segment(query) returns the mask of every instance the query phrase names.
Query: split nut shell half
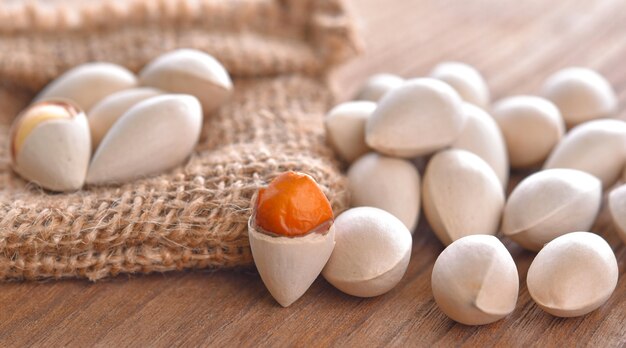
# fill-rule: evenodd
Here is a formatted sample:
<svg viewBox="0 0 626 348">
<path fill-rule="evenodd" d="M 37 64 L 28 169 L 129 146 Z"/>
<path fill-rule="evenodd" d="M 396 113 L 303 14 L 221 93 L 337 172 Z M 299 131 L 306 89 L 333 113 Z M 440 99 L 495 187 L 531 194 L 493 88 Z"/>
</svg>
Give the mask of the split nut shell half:
<svg viewBox="0 0 626 348">
<path fill-rule="evenodd" d="M 626 122 L 615 119 L 602 119 L 587 122 L 579 125 L 570 130 L 554 149 L 544 164 L 544 169 L 557 168 L 568 168 L 581 170 L 600 178 L 605 189 L 617 181 L 626 161 Z"/>
<path fill-rule="evenodd" d="M 430 78 L 419 78 L 410 80 L 386 94 L 379 102 L 377 108 L 369 119 L 366 126 L 366 141 L 369 146 L 378 152 L 388 155 L 408 158 L 428 154 L 452 144 L 461 132 L 467 116 L 463 112 L 461 98 L 455 90 L 444 82 Z"/>
<path fill-rule="evenodd" d="M 139 82 L 143 86 L 156 88 L 167 92 L 193 95 L 199 100 L 205 113 L 211 113 L 225 103 L 231 96 L 233 89 L 233 85 L 229 74 L 219 61 L 212 56 L 201 51 L 190 49 L 178 49 L 160 56 L 146 65 L 139 74 Z"/>
<path fill-rule="evenodd" d="M 119 91 L 135 87 L 137 84 L 136 76 L 129 70 L 121 66 L 110 63 L 97 62 L 83 64 L 71 69 L 64 73 L 49 84 L 38 94 L 35 100 L 40 101 L 48 99 L 65 99 L 70 101 L 86 112 L 89 112 L 94 105 L 107 96 Z"/>
<path fill-rule="evenodd" d="M 420 211 L 420 177 L 419 173 L 413 164 L 407 160 L 385 156 L 375 153 L 369 153 L 359 158 L 348 170 L 348 180 L 352 207 L 367 206 L 383 209 L 400 219 L 412 233 L 417 225 Z"/>
<path fill-rule="evenodd" d="M 398 284 L 403 277 L 409 264 L 412 246 L 412 235 L 402 222 L 391 214 L 379 209 L 371 207 L 359 207 L 350 209 L 338 216 L 335 221 L 336 235 L 336 245 L 328 262 L 321 273 L 326 280 L 338 289 L 350 295 L 361 297 L 372 297 L 381 295 L 389 291 Z"/>
<path fill-rule="evenodd" d="M 454 241 L 467 235 L 482 234 L 494 235 L 498 229 L 502 212 L 505 202 L 505 198 L 502 185 L 494 171 L 486 162 L 476 155 L 464 150 L 453 149 L 440 152 L 433 156 L 426 168 L 423 183 L 423 204 L 425 215 L 436 235 L 443 244 L 448 245 Z"/>
<path fill-rule="evenodd" d="M 574 317 L 584 315 L 598 308 L 607 301 L 617 286 L 618 276 L 618 265 L 613 251 L 607 242 L 601 237 L 595 234 L 587 232 L 573 232 L 559 237 L 547 244 L 537 255 L 529 267 L 527 278 L 527 287 L 532 298 L 543 310 L 555 316 L 562 317 Z"/>
<path fill-rule="evenodd" d="M 538 251 L 547 243 L 561 235 L 575 231 L 588 230 L 593 224 L 601 206 L 602 194 L 601 182 L 592 175 L 578 170 L 568 169 L 551 169 L 538 172 L 524 179 L 511 193 L 504 209 L 502 228 L 503 233 L 508 237 L 525 248 L 534 251 Z"/>
<path fill-rule="evenodd" d="M 515 309 L 519 290 L 519 279 L 515 263 L 511 255 L 498 238 L 490 235 L 471 235 L 457 240 L 448 246 L 439 256 L 434 265 L 431 282 L 433 295 L 440 309 L 453 320 L 466 325 L 485 325 L 501 319 L 510 314 Z"/>
<path fill-rule="evenodd" d="M 188 95 L 167 94 L 150 98 L 142 101 L 132 107 L 118 119 L 105 135 L 95 153 L 89 167 L 86 183 L 93 184 L 122 183 L 139 178 L 155 175 L 179 165 L 185 161 L 193 151 L 199 139 L 203 117 L 201 105 L 195 97 Z"/>
<path fill-rule="evenodd" d="M 91 150 L 89 127 L 86 116 L 77 106 L 65 101 L 48 100 L 34 103 L 19 115 L 12 126 L 11 135 L 11 157 L 14 170 L 24 178 L 52 191 L 72 191 L 80 189 L 83 185 L 87 171 Z"/>
</svg>

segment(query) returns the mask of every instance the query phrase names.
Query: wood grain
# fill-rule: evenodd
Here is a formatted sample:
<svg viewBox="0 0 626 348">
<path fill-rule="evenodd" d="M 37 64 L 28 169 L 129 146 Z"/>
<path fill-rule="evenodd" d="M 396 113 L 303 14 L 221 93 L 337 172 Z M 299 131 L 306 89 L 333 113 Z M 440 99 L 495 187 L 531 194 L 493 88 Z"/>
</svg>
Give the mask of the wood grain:
<svg viewBox="0 0 626 348">
<path fill-rule="evenodd" d="M 54 281 L 42 283 L 10 283 L 0 285 L 0 346 L 184 346 L 286 346 L 363 346 L 484 346 L 574 345 L 621 346 L 626 345 L 626 249 L 616 236 L 607 212 L 604 208 L 593 229 L 609 241 L 619 261 L 620 278 L 616 292 L 602 308 L 582 318 L 559 319 L 542 312 L 530 299 L 524 280 L 533 255 L 508 241 L 507 245 L 518 265 L 521 286 L 517 309 L 507 319 L 482 327 L 469 327 L 452 322 L 435 306 L 430 289 L 430 277 L 434 261 L 443 248 L 428 227 L 423 216 L 414 237 L 412 260 L 405 278 L 394 290 L 378 298 L 362 299 L 345 295 L 319 278 L 305 296 L 289 308 L 283 309 L 273 301 L 255 272 L 194 272 L 118 278 L 93 284 L 82 280 Z M 371 73 L 392 72 L 408 77 L 425 75 L 440 60 L 460 60 L 474 65 L 484 72 L 495 99 L 514 94 L 535 94 L 547 75 L 562 67 L 575 65 L 591 67 L 606 75 L 619 93 L 621 117 L 625 116 L 626 82 L 626 3 L 619 0 L 591 1 L 487 1 L 352 0 L 351 4 L 360 21 L 368 53 L 334 73 L 333 83 L 339 99 L 348 99 Z M 525 173 L 515 173 L 513 183 L 518 181 Z"/>
</svg>

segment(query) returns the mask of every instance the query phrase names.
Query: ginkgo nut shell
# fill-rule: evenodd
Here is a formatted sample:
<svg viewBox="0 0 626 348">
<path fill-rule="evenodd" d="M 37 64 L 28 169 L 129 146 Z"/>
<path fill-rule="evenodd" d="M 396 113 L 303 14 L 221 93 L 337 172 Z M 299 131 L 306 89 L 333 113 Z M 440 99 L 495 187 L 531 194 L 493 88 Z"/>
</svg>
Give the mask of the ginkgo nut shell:
<svg viewBox="0 0 626 348">
<path fill-rule="evenodd" d="M 389 213 L 377 208 L 369 207 L 358 207 L 347 210 L 335 219 L 336 237 L 336 244 L 331 257 L 321 273 L 327 281 L 340 290 L 353 296 L 366 297 L 379 296 L 389 291 L 397 285 L 405 274 L 410 258 L 412 246 L 412 240 L 411 233 L 401 221 Z"/>
<path fill-rule="evenodd" d="M 548 77 L 542 88 L 541 94 L 556 104 L 569 128 L 590 120 L 605 117 L 609 117 L 615 113 L 618 105 L 617 97 L 613 88 L 607 80 L 601 75 L 591 69 L 578 67 L 571 67 L 560 70 Z"/>
<path fill-rule="evenodd" d="M 443 62 L 434 67 L 430 74 L 431 77 L 441 80 L 455 89 L 459 94 L 463 100 L 479 107 L 484 108 L 489 105 L 490 97 L 490 93 L 487 85 L 483 77 L 478 70 L 468 64 L 457 62 Z"/>
<path fill-rule="evenodd" d="M 377 102 L 389 91 L 401 85 L 404 81 L 404 79 L 392 74 L 382 73 L 371 76 L 363 85 L 356 98 L 358 100 Z"/>
<path fill-rule="evenodd" d="M 570 130 L 561 141 L 557 144 L 544 164 L 543 169 L 560 168 L 568 168 L 581 170 L 589 173 L 599 178 L 602 182 L 603 188 L 607 188 L 618 180 L 626 162 L 626 122 L 618 119 L 601 119 L 583 123 Z"/>
<path fill-rule="evenodd" d="M 496 237 L 489 235 L 471 235 L 459 239 L 450 244 L 438 257 L 433 267 L 431 283 L 434 298 L 440 309 L 453 320 L 466 325 L 482 325 L 492 323 L 505 317 L 515 309 L 519 288 L 519 280 L 515 262 L 506 248 Z"/>
<path fill-rule="evenodd" d="M 463 110 L 467 117 L 462 132 L 452 144 L 452 148 L 467 150 L 477 155 L 487 162 L 492 168 L 505 188 L 508 184 L 509 172 L 509 163 L 506 144 L 502 133 L 494 118 L 482 109 L 470 103 L 463 103 Z"/>
<path fill-rule="evenodd" d="M 70 119 L 79 112 L 70 105 L 66 103 L 63 103 L 50 101 L 36 104 L 25 110 L 23 116 L 18 120 L 14 130 L 12 149 L 13 156 L 18 153 L 27 137 L 30 135 L 34 128 L 44 122 L 56 119 Z"/>
<path fill-rule="evenodd" d="M 404 159 L 394 158 L 374 153 L 370 153 L 361 157 L 351 165 L 347 173 L 352 207 L 363 206 L 369 206 L 382 209 L 392 214 L 401 220 L 412 233 L 418 222 L 420 210 L 420 199 L 421 181 L 419 173 L 412 163 Z"/>
<path fill-rule="evenodd" d="M 324 120 L 326 135 L 328 141 L 340 158 L 349 163 L 351 163 L 370 150 L 365 141 L 365 127 L 368 119 L 376 108 L 376 103 L 369 101 L 354 101 L 342 103 L 336 106 L 328 112 Z"/>
<path fill-rule="evenodd" d="M 461 132 L 466 118 L 462 108 L 462 100 L 456 91 L 444 82 L 430 78 L 418 78 L 405 81 L 402 85 L 391 90 L 380 100 L 376 109 L 366 123 L 366 143 L 377 152 L 392 156 L 409 158 L 417 156 L 429 154 L 451 145 Z"/>
<path fill-rule="evenodd" d="M 289 306 L 304 294 L 320 273 L 330 257 L 335 245 L 335 229 L 332 212 L 328 201 L 313 178 L 306 174 L 290 171 L 280 175 L 270 182 L 267 187 L 261 187 L 252 198 L 253 211 L 248 224 L 248 233 L 250 245 L 255 264 L 266 287 L 278 303 L 284 307 Z M 298 233 L 304 229 L 306 233 Z"/>
<path fill-rule="evenodd" d="M 91 151 L 89 128 L 86 116 L 78 107 L 68 101 L 54 100 L 45 100 L 33 104 L 21 113 L 15 120 L 10 133 L 11 160 L 14 170 L 25 179 L 49 190 L 61 192 L 78 190 L 83 186 L 85 179 Z"/>
<path fill-rule="evenodd" d="M 532 96 L 513 96 L 501 100 L 494 105 L 492 109 L 493 116 L 502 131 L 505 140 L 511 167 L 516 168 L 529 168 L 541 165 L 564 135 L 565 126 L 558 108 L 551 102 L 543 98 Z"/>
<path fill-rule="evenodd" d="M 464 236 L 475 234 L 495 234 L 498 229 L 502 212 L 505 202 L 504 192 L 501 183 L 493 170 L 486 162 L 476 155 L 465 150 L 449 149 L 438 153 L 432 157 L 427 166 L 424 176 L 422 192 L 422 203 L 425 215 L 431 227 L 441 242 L 446 245 Z"/>
<path fill-rule="evenodd" d="M 137 78 L 133 73 L 124 67 L 116 64 L 101 62 L 92 62 L 79 65 L 65 72 L 50 83 L 36 96 L 35 101 L 65 99 L 76 105 L 85 112 L 89 112 L 94 105 L 107 96 L 116 92 L 137 86 Z"/>
<path fill-rule="evenodd" d="M 626 245 L 626 185 L 622 185 L 610 192 L 608 200 L 609 209 L 615 229 L 618 235 Z"/>
<path fill-rule="evenodd" d="M 619 272 L 617 262 L 613 251 L 607 242 L 601 237 L 595 234 L 587 232 L 572 232 L 559 237 L 547 244 L 537 255 L 529 267 L 527 278 L 527 287 L 532 298 L 543 310 L 555 316 L 564 317 L 574 317 L 584 315 L 602 306 L 609 298 L 617 286 Z"/>
<path fill-rule="evenodd" d="M 538 251 L 547 243 L 559 236 L 573 231 L 588 230 L 593 224 L 601 206 L 602 196 L 602 189 L 601 182 L 592 175 L 578 170 L 568 169 L 549 169 L 532 174 L 520 182 L 510 194 L 504 209 L 502 227 L 503 234 L 530 251 Z"/>
</svg>

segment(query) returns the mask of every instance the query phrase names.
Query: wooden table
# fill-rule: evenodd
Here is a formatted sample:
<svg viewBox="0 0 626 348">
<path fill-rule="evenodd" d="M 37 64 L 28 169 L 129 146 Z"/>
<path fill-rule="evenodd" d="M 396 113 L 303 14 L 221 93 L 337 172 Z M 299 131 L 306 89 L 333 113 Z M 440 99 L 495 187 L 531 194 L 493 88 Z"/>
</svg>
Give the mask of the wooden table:
<svg viewBox="0 0 626 348">
<path fill-rule="evenodd" d="M 609 240 L 618 258 L 621 277 L 616 291 L 603 308 L 581 318 L 557 319 L 541 311 L 531 300 L 524 282 L 527 270 L 534 255 L 507 241 L 507 245 L 518 265 L 521 281 L 520 295 L 515 312 L 504 320 L 482 327 L 467 327 L 451 321 L 436 307 L 431 294 L 430 279 L 433 263 L 443 248 L 430 231 L 423 217 L 415 234 L 412 259 L 405 278 L 394 290 L 378 298 L 364 299 L 344 295 L 320 278 L 300 300 L 288 309 L 282 308 L 269 296 L 256 272 L 197 272 L 160 274 L 118 278 L 93 284 L 82 280 L 54 281 L 42 283 L 12 283 L 0 285 L 0 345 L 77 346 L 95 345 L 114 346 L 228 345 L 233 346 L 335 345 L 366 346 L 494 345 L 513 346 L 544 345 L 574 345 L 617 346 L 626 344 L 626 250 L 615 234 L 607 212 L 604 208 L 593 230 Z M 349 98 L 370 73 L 387 71 L 409 77 L 425 75 L 440 60 L 461 60 L 474 65 L 485 73 L 495 99 L 511 94 L 534 94 L 548 74 L 564 66 L 579 65 L 595 68 L 609 78 L 619 93 L 622 111 L 626 94 L 626 4 L 623 0 L 587 1 L 532 1 L 496 0 L 472 1 L 352 0 L 352 6 L 359 17 L 368 53 L 335 73 L 334 82 L 340 99 Z"/>
</svg>

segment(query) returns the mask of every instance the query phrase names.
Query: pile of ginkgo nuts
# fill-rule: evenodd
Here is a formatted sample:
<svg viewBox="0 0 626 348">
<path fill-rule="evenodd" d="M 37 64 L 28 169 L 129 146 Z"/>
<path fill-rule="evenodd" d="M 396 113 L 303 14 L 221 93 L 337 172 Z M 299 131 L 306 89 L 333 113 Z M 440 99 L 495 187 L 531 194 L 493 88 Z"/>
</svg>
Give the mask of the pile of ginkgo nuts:
<svg viewBox="0 0 626 348">
<path fill-rule="evenodd" d="M 34 100 L 15 120 L 11 129 L 10 150 L 13 168 L 26 180 L 52 191 L 76 191 L 85 185 L 118 184 L 141 178 L 159 174 L 184 162 L 192 152 L 199 139 L 204 114 L 212 113 L 227 101 L 233 89 L 229 74 L 215 58 L 203 52 L 189 49 L 179 49 L 159 56 L 144 67 L 137 76 L 122 66 L 101 62 L 83 64 L 67 71 L 43 89 Z"/>
<path fill-rule="evenodd" d="M 500 230 L 504 237 L 537 254 L 528 271 L 526 282 L 531 297 L 545 312 L 562 317 L 581 316 L 599 308 L 613 293 L 618 281 L 618 265 L 612 249 L 602 237 L 589 232 L 600 210 L 603 190 L 611 188 L 620 178 L 626 159 L 626 122 L 616 119 L 617 96 L 605 78 L 588 68 L 565 68 L 546 79 L 538 96 L 512 96 L 491 104 L 488 87 L 479 71 L 465 64 L 448 62 L 437 65 L 427 78 L 404 79 L 386 74 L 372 76 L 355 100 L 341 104 L 330 110 L 325 120 L 328 140 L 342 159 L 349 164 L 348 176 L 353 207 L 376 207 L 396 216 L 404 225 L 380 222 L 379 226 L 368 225 L 375 214 L 371 208 L 353 208 L 337 216 L 336 225 L 348 219 L 359 222 L 355 229 L 381 228 L 378 235 L 401 239 L 417 225 L 421 203 L 427 220 L 440 241 L 447 246 L 435 262 L 432 274 L 432 291 L 439 308 L 455 321 L 469 325 L 487 324 L 505 317 L 515 309 L 519 288 L 518 272 L 512 256 L 495 234 Z M 613 190 L 609 196 L 610 211 L 621 238 L 626 242 L 626 185 Z M 360 267 L 368 271 L 380 270 L 381 262 L 395 256 L 395 250 L 383 250 L 385 244 L 373 240 L 368 244 L 369 249 L 359 250 L 370 255 Z M 526 170 L 542 168 L 521 181 L 506 198 L 509 168 Z M 417 157 L 427 162 L 422 181 L 415 164 Z M 336 226 L 337 248 L 350 248 L 340 244 L 344 231 Z M 370 276 L 355 272 L 350 275 L 355 278 Z M 395 277 L 389 289 L 400 280 Z"/>
</svg>

